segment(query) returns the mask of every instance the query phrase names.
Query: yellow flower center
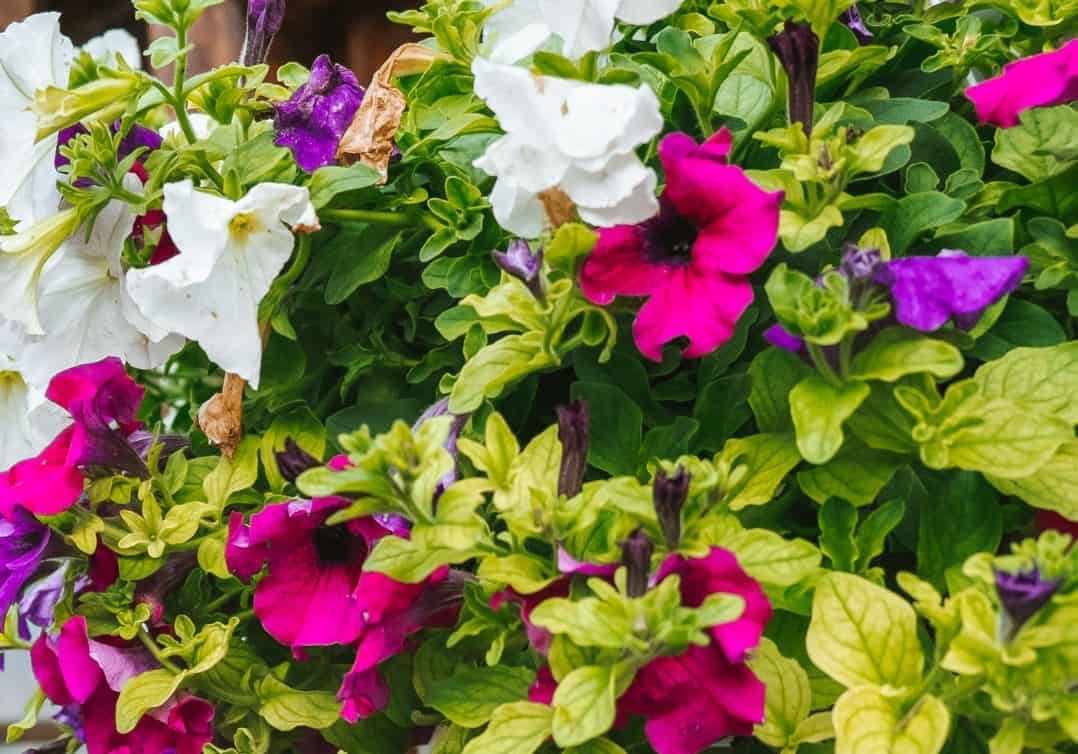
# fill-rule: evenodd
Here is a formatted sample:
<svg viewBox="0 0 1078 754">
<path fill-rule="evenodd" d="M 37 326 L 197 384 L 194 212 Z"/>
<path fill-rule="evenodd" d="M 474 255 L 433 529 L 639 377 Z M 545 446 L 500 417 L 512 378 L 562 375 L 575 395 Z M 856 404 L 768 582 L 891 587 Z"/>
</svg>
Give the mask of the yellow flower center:
<svg viewBox="0 0 1078 754">
<path fill-rule="evenodd" d="M 250 235 L 259 229 L 259 224 L 255 215 L 248 213 L 242 213 L 233 217 L 229 224 L 230 234 L 240 239 L 245 239 Z"/>
</svg>

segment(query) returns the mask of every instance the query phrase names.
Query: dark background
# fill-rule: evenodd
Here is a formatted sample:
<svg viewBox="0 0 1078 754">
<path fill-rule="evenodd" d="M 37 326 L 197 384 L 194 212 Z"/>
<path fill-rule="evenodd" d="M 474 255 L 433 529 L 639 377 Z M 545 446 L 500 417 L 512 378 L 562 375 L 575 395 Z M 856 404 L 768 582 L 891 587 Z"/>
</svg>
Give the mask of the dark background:
<svg viewBox="0 0 1078 754">
<path fill-rule="evenodd" d="M 284 26 L 273 47 L 270 63 L 294 60 L 308 66 L 318 54 L 327 53 L 335 60 L 352 68 L 364 84 L 393 49 L 412 38 L 409 28 L 390 23 L 385 16 L 387 11 L 419 6 L 419 0 L 288 0 Z M 0 0 L 0 28 L 35 12 L 60 10 L 62 30 L 78 45 L 110 28 L 126 28 L 138 37 L 144 48 L 155 36 L 165 33 L 161 27 L 150 27 L 134 20 L 134 12 L 129 0 Z M 195 73 L 236 59 L 243 42 L 246 0 L 228 0 L 207 10 L 191 34 L 198 47 L 192 55 L 191 70 Z"/>
</svg>

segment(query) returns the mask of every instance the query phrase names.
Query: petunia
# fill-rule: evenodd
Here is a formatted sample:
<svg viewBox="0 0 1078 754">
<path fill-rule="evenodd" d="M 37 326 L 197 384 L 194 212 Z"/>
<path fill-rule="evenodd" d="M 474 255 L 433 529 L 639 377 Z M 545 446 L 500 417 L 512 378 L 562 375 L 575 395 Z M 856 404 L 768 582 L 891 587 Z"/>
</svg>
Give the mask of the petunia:
<svg viewBox="0 0 1078 754">
<path fill-rule="evenodd" d="M 671 476 L 661 469 L 656 474 L 653 486 L 653 503 L 660 528 L 663 534 L 665 545 L 669 551 L 676 551 L 680 542 L 681 534 L 681 514 L 688 495 L 691 477 L 684 466 L 679 466 L 676 473 Z"/>
<path fill-rule="evenodd" d="M 1018 125 L 1020 113 L 1030 108 L 1064 104 L 1078 99 L 1078 39 L 1073 39 L 1056 51 L 1039 54 L 1012 62 L 1005 66 L 1001 75 L 967 88 L 965 94 L 972 101 L 980 122 L 1006 128 Z"/>
<path fill-rule="evenodd" d="M 20 328 L 12 323 L 0 323 L 0 472 L 6 471 L 14 464 L 40 452 L 70 421 L 63 410 L 46 400 L 44 391 L 30 386 L 20 368 L 20 358 L 25 348 L 25 339 Z"/>
<path fill-rule="evenodd" d="M 138 369 L 152 369 L 160 366 L 184 345 L 183 338 L 157 326 L 143 316 L 132 300 L 125 283 L 128 274 L 122 261 L 126 241 L 132 234 L 135 218 L 130 205 L 114 199 L 99 214 L 88 237 L 79 232 L 65 242 L 60 260 L 46 269 L 41 281 L 39 307 L 43 336 L 27 341 L 19 364 L 28 381 L 35 386 L 44 386 L 52 376 L 75 365 L 94 362 L 113 355 Z M 136 176 L 128 175 L 125 183 L 130 190 L 142 190 Z"/>
<path fill-rule="evenodd" d="M 85 479 L 83 470 L 90 467 L 101 467 L 146 476 L 145 464 L 126 439 L 138 426 L 136 414 L 145 390 L 128 377 L 119 359 L 110 358 L 99 362 L 72 368 L 56 376 L 49 385 L 47 398 L 70 413 L 73 424 L 62 431 L 38 456 L 19 462 L 0 477 L 0 515 L 9 517 L 17 504 L 38 515 L 53 515 L 64 511 L 76 502 L 82 493 Z"/>
<path fill-rule="evenodd" d="M 50 540 L 50 530 L 22 508 L 16 507 L 5 517 L 0 517 L 0 616 L 6 616 L 10 608 L 19 598 L 21 593 L 37 571 L 46 555 Z"/>
<path fill-rule="evenodd" d="M 75 615 L 66 621 L 56 639 L 44 633 L 32 647 L 31 657 L 34 674 L 46 695 L 52 702 L 64 706 L 74 715 L 76 706 L 88 754 L 115 754 L 120 751 L 135 754 L 200 754 L 213 737 L 214 708 L 209 702 L 182 692 L 173 695 L 162 705 L 146 713 L 131 732 L 120 735 L 115 726 L 117 699 L 125 684 L 135 677 L 158 666 L 157 661 L 142 646 L 115 646 L 89 637 L 85 617 Z"/>
<path fill-rule="evenodd" d="M 127 273 L 127 289 L 141 314 L 160 331 L 177 333 L 198 342 L 210 358 L 226 371 L 236 373 L 257 389 L 261 369 L 262 343 L 258 320 L 258 305 L 292 253 L 295 241 L 289 225 L 308 230 L 317 228 L 317 219 L 307 188 L 273 183 L 259 184 L 238 202 L 197 191 L 190 180 L 164 186 L 164 211 L 170 222 L 170 232 L 181 254 L 160 264 Z"/>
<path fill-rule="evenodd" d="M 814 122 L 814 108 L 820 41 L 808 22 L 796 22 L 787 19 L 783 31 L 768 37 L 767 42 L 780 61 L 787 75 L 788 87 L 787 106 L 790 123 L 801 123 L 806 136 L 811 134 Z"/>
<path fill-rule="evenodd" d="M 1013 573 L 995 570 L 996 589 L 1006 618 L 1004 633 L 1008 639 L 1013 638 L 1025 624 L 1042 608 L 1047 604 L 1062 585 L 1062 581 L 1058 579 L 1046 579 L 1041 576 L 1038 566 L 1034 565 L 1030 570 Z"/>
<path fill-rule="evenodd" d="M 109 29 L 102 34 L 89 40 L 81 49 L 86 52 L 99 64 L 112 68 L 117 67 L 117 56 L 129 68 L 140 71 L 142 67 L 142 57 L 137 38 L 124 29 Z"/>
<path fill-rule="evenodd" d="M 506 135 L 491 144 L 475 165 L 497 179 L 490 197 L 496 219 L 505 229 L 523 238 L 536 238 L 549 226 L 544 199 L 552 201 L 552 189 L 571 200 L 583 220 L 599 227 L 641 221 L 654 214 L 657 206 L 654 194 L 657 178 L 636 156 L 634 149 L 659 133 L 663 123 L 658 100 L 649 86 L 602 85 L 551 77 L 536 77 L 527 70 L 478 58 L 473 63 L 476 92 L 495 113 Z"/>
<path fill-rule="evenodd" d="M 283 24 L 286 4 L 284 0 L 248 0 L 245 40 L 240 59 L 243 65 L 251 66 L 265 63 L 274 38 Z"/>
<path fill-rule="evenodd" d="M 535 299 L 541 303 L 545 301 L 545 284 L 542 272 L 543 266 L 543 249 L 533 252 L 530 245 L 525 240 L 517 239 L 510 242 L 505 252 L 495 250 L 492 254 L 493 259 L 496 265 L 505 272 L 525 284 Z"/>
<path fill-rule="evenodd" d="M 307 172 L 313 172 L 321 167 L 335 163 L 338 144 L 351 124 L 364 96 L 364 91 L 353 72 L 344 66 L 334 64 L 328 55 L 321 55 L 313 63 L 309 80 L 297 89 L 289 100 L 276 106 L 274 125 L 277 145 L 290 148 L 299 166 Z"/>
<path fill-rule="evenodd" d="M 63 244 L 78 228 L 79 220 L 76 208 L 69 208 L 50 216 L 14 235 L 0 236 L 0 287 L 5 293 L 0 299 L 0 317 L 23 325 L 29 335 L 44 335 L 39 308 L 39 292 L 42 276 L 46 266 Z"/>
<path fill-rule="evenodd" d="M 615 40 L 615 24 L 616 20 L 635 25 L 649 25 L 671 14 L 681 6 L 683 0 L 516 0 L 490 18 L 484 27 L 485 39 L 491 46 L 491 59 L 497 62 L 514 63 L 541 49 L 553 35 L 561 41 L 561 53 L 575 61 L 590 52 L 606 50 Z M 494 0 L 484 0 L 485 4 L 492 5 Z"/>
<path fill-rule="evenodd" d="M 372 518 L 357 519 L 339 526 L 325 526 L 325 519 L 351 503 L 343 498 L 318 498 L 268 505 L 245 523 L 242 514 L 232 513 L 225 559 L 231 571 L 242 580 L 248 580 L 268 564 L 267 575 L 259 581 L 255 591 L 254 609 L 265 630 L 279 642 L 295 648 L 352 643 L 359 637 L 370 616 L 364 612 L 369 609 L 354 596 L 367 555 L 376 541 L 391 532 Z"/>
<path fill-rule="evenodd" d="M 583 266 L 580 281 L 585 296 L 595 304 L 607 305 L 618 295 L 648 297 L 632 328 L 639 351 L 652 360 L 661 361 L 663 344 L 679 336 L 688 336 L 687 358 L 708 354 L 732 336 L 737 320 L 753 299 L 753 290 L 746 276 L 761 265 L 776 243 L 782 192 L 767 193 L 751 182 L 740 168 L 726 163 L 731 144 L 730 133 L 724 129 L 700 146 L 685 134 L 672 134 L 663 140 L 659 152 L 668 179 L 658 215 L 640 224 L 600 229 L 598 242 Z"/>
<path fill-rule="evenodd" d="M 380 573 L 369 572 L 362 574 L 353 597 L 362 607 L 365 623 L 356 647 L 356 657 L 352 667 L 342 682 L 337 698 L 343 703 L 341 717 L 352 724 L 385 708 L 389 700 L 389 686 L 377 669 L 378 665 L 403 651 L 410 635 L 425 627 L 444 627 L 456 624 L 459 607 L 463 601 L 463 586 L 469 576 L 442 567 L 420 584 L 402 584 Z"/>
</svg>

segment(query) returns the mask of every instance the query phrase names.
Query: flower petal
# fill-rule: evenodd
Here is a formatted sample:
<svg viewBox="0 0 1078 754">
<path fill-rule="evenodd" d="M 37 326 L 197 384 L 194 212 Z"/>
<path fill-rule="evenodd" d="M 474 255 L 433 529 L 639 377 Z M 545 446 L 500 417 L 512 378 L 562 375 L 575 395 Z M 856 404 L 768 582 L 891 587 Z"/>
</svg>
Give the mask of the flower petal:
<svg viewBox="0 0 1078 754">
<path fill-rule="evenodd" d="M 1021 112 L 1029 108 L 1062 104 L 1078 99 L 1078 39 L 1074 39 L 1056 51 L 1035 55 L 1005 65 L 1001 75 L 966 89 L 965 94 L 973 103 L 980 121 L 1006 128 L 1018 125 Z"/>
<path fill-rule="evenodd" d="M 683 0 L 621 0 L 617 10 L 617 18 L 626 23 L 638 25 L 648 25 L 670 15 L 682 5 Z"/>
<path fill-rule="evenodd" d="M 600 229 L 598 242 L 582 267 L 580 278 L 581 287 L 586 298 L 591 302 L 602 305 L 609 304 L 617 295 L 642 296 L 651 294 L 661 289 L 674 270 L 668 265 L 654 264 L 647 256 L 646 230 L 636 225 L 620 225 Z"/>
</svg>

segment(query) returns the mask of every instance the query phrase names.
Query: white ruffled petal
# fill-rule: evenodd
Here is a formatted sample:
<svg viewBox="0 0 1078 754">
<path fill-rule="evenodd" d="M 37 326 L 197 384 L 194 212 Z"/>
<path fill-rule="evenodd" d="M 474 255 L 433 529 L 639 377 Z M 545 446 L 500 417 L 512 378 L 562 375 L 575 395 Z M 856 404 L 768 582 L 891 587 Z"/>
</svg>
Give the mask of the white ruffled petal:
<svg viewBox="0 0 1078 754">
<path fill-rule="evenodd" d="M 165 262 L 152 268 L 179 287 L 204 281 L 210 274 L 229 242 L 229 224 L 237 212 L 236 203 L 224 198 L 197 191 L 190 179 L 182 182 L 167 184 L 164 188 L 163 210 L 169 219 L 168 227 L 170 235 L 181 253 Z"/>
<path fill-rule="evenodd" d="M 598 227 L 609 227 L 626 224 L 637 224 L 654 216 L 659 210 L 659 205 L 655 195 L 657 179 L 654 173 L 648 169 L 647 174 L 642 182 L 634 186 L 629 194 L 615 205 L 608 207 L 598 207 L 578 206 L 578 212 L 584 221 Z"/>
<path fill-rule="evenodd" d="M 531 55 L 542 48 L 551 37 L 552 31 L 543 19 L 538 0 L 517 0 L 509 6 L 490 17 L 484 25 L 483 32 L 484 43 L 489 49 L 489 59 L 498 63 L 510 64 L 515 63 Z M 483 0 L 484 4 L 488 7 L 501 0 Z"/>
<path fill-rule="evenodd" d="M 14 464 L 38 454 L 71 420 L 60 407 L 44 400 L 44 396 L 27 385 L 20 374 L 14 371 L 0 372 L 0 472 L 6 471 Z"/>
<path fill-rule="evenodd" d="M 496 183 L 490 197 L 495 218 L 504 229 L 522 238 L 533 239 L 542 234 L 548 225 L 545 209 L 536 192 L 528 190 L 506 179 L 499 179 Z"/>
<path fill-rule="evenodd" d="M 499 64 L 477 57 L 473 62 L 472 70 L 475 77 L 475 93 L 485 100 L 498 119 L 503 129 L 508 133 L 529 134 L 529 141 L 537 145 L 552 144 L 554 139 L 553 127 L 560 115 L 559 110 L 560 102 L 547 86 L 548 82 L 558 81 L 535 76 L 523 68 Z"/>
<path fill-rule="evenodd" d="M 109 67 L 115 67 L 115 57 L 118 53 L 129 68 L 136 70 L 142 70 L 142 57 L 138 41 L 133 35 L 123 29 L 111 29 L 100 35 L 91 39 L 83 46 L 83 50 L 89 53 L 94 60 Z"/>
<path fill-rule="evenodd" d="M 584 85 L 571 91 L 566 99 L 557 139 L 558 149 L 575 160 L 589 160 L 604 155 L 625 153 L 661 132 L 663 122 L 658 99 L 647 85 L 637 88 L 621 85 Z"/>
<path fill-rule="evenodd" d="M 611 45 L 614 28 L 614 21 L 618 6 L 618 0 L 538 0 L 545 22 L 563 42 L 562 52 L 566 57 L 575 60 L 590 52 L 604 50 Z"/>
<path fill-rule="evenodd" d="M 638 25 L 649 25 L 674 13 L 682 4 L 684 0 L 621 0 L 617 12 L 617 18 L 626 23 Z"/>
<path fill-rule="evenodd" d="M 649 169 L 633 154 L 615 156 L 599 171 L 574 170 L 569 172 L 561 183 L 561 187 L 576 205 L 594 208 L 600 208 L 616 206 L 637 190 L 640 185 L 650 177 L 654 178 L 654 173 Z"/>
</svg>

